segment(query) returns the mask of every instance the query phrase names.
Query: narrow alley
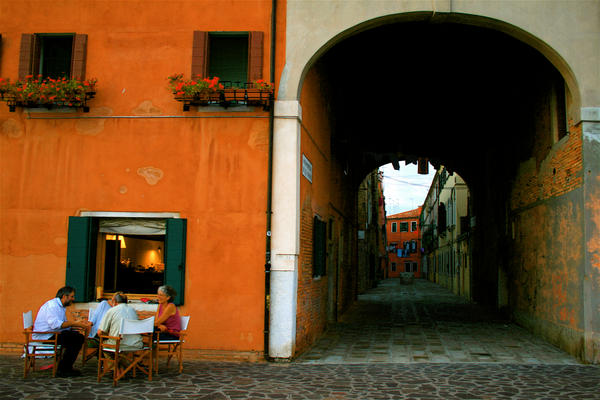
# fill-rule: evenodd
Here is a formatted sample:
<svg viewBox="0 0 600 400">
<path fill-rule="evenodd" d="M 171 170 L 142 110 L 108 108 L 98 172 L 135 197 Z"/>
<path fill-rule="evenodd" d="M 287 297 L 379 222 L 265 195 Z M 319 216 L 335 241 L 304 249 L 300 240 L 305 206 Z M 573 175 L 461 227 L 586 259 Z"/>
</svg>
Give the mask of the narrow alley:
<svg viewBox="0 0 600 400">
<path fill-rule="evenodd" d="M 297 362 L 316 364 L 339 363 L 413 363 L 418 362 L 451 363 L 460 362 L 481 363 L 556 364 L 578 364 L 575 358 L 514 324 L 495 312 L 469 302 L 434 283 L 423 279 L 417 279 L 411 284 L 401 284 L 400 279 L 389 279 L 379 283 L 377 287 L 362 294 L 349 311 L 308 351 L 299 357 Z"/>
</svg>

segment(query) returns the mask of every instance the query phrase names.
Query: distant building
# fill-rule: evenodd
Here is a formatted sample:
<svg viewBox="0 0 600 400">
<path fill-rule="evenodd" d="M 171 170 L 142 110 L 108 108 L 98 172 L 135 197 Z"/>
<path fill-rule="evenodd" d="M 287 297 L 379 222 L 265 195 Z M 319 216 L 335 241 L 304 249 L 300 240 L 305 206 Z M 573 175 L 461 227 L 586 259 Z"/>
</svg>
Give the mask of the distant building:
<svg viewBox="0 0 600 400">
<path fill-rule="evenodd" d="M 388 270 L 388 258 L 386 252 L 385 208 L 382 184 L 382 172 L 374 171 L 364 179 L 359 188 L 358 197 L 358 293 L 362 293 L 375 286 L 378 280 L 387 278 Z"/>
<path fill-rule="evenodd" d="M 450 174 L 443 166 L 438 169 L 424 203 L 420 220 L 422 244 L 424 253 L 422 262 L 424 274 L 428 279 L 446 287 L 455 293 L 466 298 L 471 298 L 471 269 L 470 236 L 471 222 L 469 210 L 469 190 L 463 179 L 457 174 Z"/>
<path fill-rule="evenodd" d="M 412 272 L 416 278 L 421 277 L 421 246 L 419 222 L 422 206 L 416 209 L 387 216 L 386 227 L 389 260 L 388 273 L 388 277 L 399 277 L 401 272 Z"/>
</svg>

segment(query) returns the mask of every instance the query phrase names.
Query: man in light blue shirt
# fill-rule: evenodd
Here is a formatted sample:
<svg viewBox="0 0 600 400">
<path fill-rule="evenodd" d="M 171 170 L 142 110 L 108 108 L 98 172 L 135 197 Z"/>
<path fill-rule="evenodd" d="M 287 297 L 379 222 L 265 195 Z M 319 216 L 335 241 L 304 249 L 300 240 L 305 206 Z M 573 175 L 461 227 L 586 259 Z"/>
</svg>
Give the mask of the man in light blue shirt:
<svg viewBox="0 0 600 400">
<path fill-rule="evenodd" d="M 75 296 L 75 288 L 66 286 L 58 290 L 56 297 L 48 301 L 42 305 L 37 314 L 33 330 L 36 332 L 47 332 L 45 333 L 36 333 L 32 336 L 36 339 L 48 339 L 57 334 L 58 342 L 64 349 L 62 357 L 58 367 L 57 375 L 61 377 L 80 376 L 81 372 L 73 369 L 73 365 L 84 342 L 85 336 L 78 332 L 71 329 L 73 327 L 87 329 L 92 325 L 87 321 L 83 320 L 69 321 L 66 316 L 66 308 L 74 302 Z"/>
</svg>

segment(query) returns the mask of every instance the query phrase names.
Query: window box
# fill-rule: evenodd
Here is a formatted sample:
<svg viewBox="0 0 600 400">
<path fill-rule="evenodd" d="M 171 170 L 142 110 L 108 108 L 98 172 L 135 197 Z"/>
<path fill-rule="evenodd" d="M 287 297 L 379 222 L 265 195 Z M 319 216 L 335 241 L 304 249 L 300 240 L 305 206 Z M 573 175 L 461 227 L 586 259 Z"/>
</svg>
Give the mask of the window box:
<svg viewBox="0 0 600 400">
<path fill-rule="evenodd" d="M 225 108 L 242 105 L 249 106 L 260 106 L 267 110 L 271 106 L 273 99 L 273 85 L 262 80 L 258 80 L 251 82 L 241 84 L 237 82 L 223 81 L 220 82 L 218 77 L 210 78 L 198 78 L 184 81 L 182 74 L 176 74 L 168 77 L 170 90 L 173 92 L 175 100 L 183 103 L 183 111 L 189 111 L 191 106 L 210 106 L 217 105 Z"/>
<path fill-rule="evenodd" d="M 30 75 L 23 79 L 13 83 L 0 77 L 0 100 L 6 102 L 10 112 L 15 112 L 17 107 L 28 108 L 43 108 L 47 110 L 71 108 L 77 109 L 81 108 L 85 112 L 89 112 L 88 101 L 95 97 L 96 92 L 95 87 L 96 83 L 95 79 L 82 81 L 75 79 L 54 79 L 50 78 L 44 79 L 40 76 L 34 78 Z"/>
</svg>

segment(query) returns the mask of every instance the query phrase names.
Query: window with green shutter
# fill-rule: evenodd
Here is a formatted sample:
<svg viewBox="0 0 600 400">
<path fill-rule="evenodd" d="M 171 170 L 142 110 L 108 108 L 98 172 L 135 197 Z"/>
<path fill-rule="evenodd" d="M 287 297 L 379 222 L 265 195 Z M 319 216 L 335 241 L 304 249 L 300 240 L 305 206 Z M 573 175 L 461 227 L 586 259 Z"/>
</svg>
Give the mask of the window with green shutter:
<svg viewBox="0 0 600 400">
<path fill-rule="evenodd" d="M 41 74 L 44 78 L 60 78 L 64 77 L 82 80 L 85 79 L 85 75 L 87 51 L 87 34 L 74 34 L 70 33 L 60 34 L 22 34 L 19 61 L 19 79 L 24 79 L 29 75 L 37 76 Z"/>
<path fill-rule="evenodd" d="M 263 78 L 263 49 L 264 33 L 259 31 L 241 32 L 217 32 L 195 31 L 193 37 L 192 66 L 192 77 L 199 76 L 203 78 L 217 76 L 222 81 L 227 81 L 243 83 L 250 82 Z"/>
<path fill-rule="evenodd" d="M 219 77 L 221 81 L 228 81 L 232 82 L 234 86 L 239 86 L 243 87 L 243 84 L 247 82 L 248 66 L 248 34 L 239 34 L 211 33 L 209 36 L 209 59 L 208 76 L 213 77 Z"/>
<path fill-rule="evenodd" d="M 76 288 L 76 301 L 91 301 L 95 299 L 95 287 L 102 287 L 105 294 L 120 291 L 130 294 L 145 295 L 154 295 L 160 285 L 169 284 L 177 290 L 176 304 L 182 304 L 184 299 L 186 234 L 186 220 L 175 218 L 112 218 L 83 216 L 85 217 L 70 217 L 67 251 L 67 271 L 66 280 L 67 284 Z"/>
</svg>

